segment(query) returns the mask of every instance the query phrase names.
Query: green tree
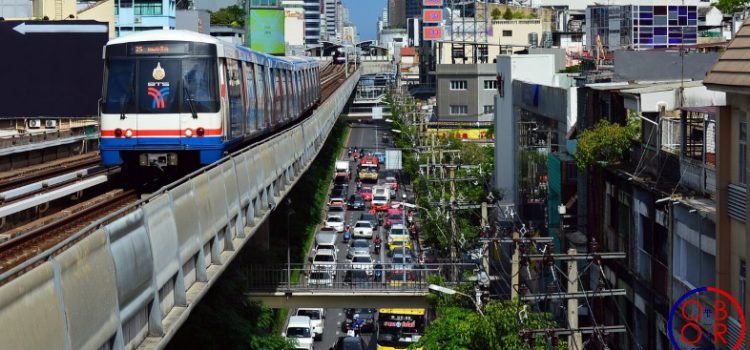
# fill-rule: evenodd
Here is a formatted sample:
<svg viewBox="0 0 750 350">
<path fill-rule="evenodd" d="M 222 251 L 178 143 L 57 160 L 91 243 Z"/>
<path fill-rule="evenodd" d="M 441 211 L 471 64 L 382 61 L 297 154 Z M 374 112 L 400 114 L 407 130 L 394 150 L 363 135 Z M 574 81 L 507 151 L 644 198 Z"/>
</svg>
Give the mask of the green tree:
<svg viewBox="0 0 750 350">
<path fill-rule="evenodd" d="M 578 144 L 575 156 L 578 168 L 582 169 L 597 164 L 605 165 L 610 164 L 618 164 L 631 147 L 634 139 L 639 133 L 639 127 L 635 118 L 630 118 L 628 125 L 624 126 L 614 123 L 610 123 L 606 119 L 602 119 L 594 128 L 585 130 L 578 135 Z"/>
<path fill-rule="evenodd" d="M 502 16 L 504 20 L 509 20 L 513 19 L 513 12 L 510 8 L 506 8 L 506 9 Z"/>
<path fill-rule="evenodd" d="M 245 11 L 241 6 L 237 5 L 233 5 L 226 7 L 222 8 L 211 14 L 211 25 L 223 25 L 235 27 L 243 27 L 245 23 Z"/>
<path fill-rule="evenodd" d="M 492 20 L 500 20 L 502 17 L 502 11 L 498 8 L 494 8 L 491 13 L 491 16 Z"/>
<path fill-rule="evenodd" d="M 516 11 L 518 12 L 514 12 L 512 16 L 513 19 L 526 19 L 527 17 L 525 13 L 521 11 Z"/>
<path fill-rule="evenodd" d="M 436 308 L 438 317 L 426 328 L 425 333 L 410 349 L 422 347 L 426 350 L 474 350 L 527 349 L 528 347 L 519 335 L 523 328 L 518 320 L 517 313 L 521 306 L 518 301 L 510 301 L 490 300 L 484 307 L 484 317 L 475 310 L 474 304 L 465 296 L 430 295 L 430 300 Z M 553 328 L 557 326 L 549 313 L 528 312 L 528 317 L 525 321 L 525 329 L 536 329 Z M 536 345 L 533 349 L 548 349 L 548 343 L 542 334 L 536 338 Z M 556 349 L 566 349 L 567 345 L 564 340 L 560 340 Z M 470 287 L 464 286 L 459 288 L 472 295 Z"/>
<path fill-rule="evenodd" d="M 748 5 L 749 0 L 720 0 L 717 2 L 712 4 L 717 8 L 724 14 L 731 14 L 740 11 Z"/>
</svg>

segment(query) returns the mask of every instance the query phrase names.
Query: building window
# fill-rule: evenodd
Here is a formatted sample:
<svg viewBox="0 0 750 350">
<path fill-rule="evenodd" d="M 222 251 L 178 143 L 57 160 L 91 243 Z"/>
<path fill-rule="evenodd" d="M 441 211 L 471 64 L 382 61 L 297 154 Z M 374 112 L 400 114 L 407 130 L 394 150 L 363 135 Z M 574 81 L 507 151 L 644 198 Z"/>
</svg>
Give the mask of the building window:
<svg viewBox="0 0 750 350">
<path fill-rule="evenodd" d="M 496 90 L 497 88 L 497 81 L 495 80 L 484 80 L 484 89 L 487 90 Z"/>
<path fill-rule="evenodd" d="M 742 184 L 746 184 L 747 182 L 747 143 L 747 122 L 740 122 L 739 129 L 739 148 L 738 153 L 739 177 L 738 182 Z"/>
<path fill-rule="evenodd" d="M 502 36 L 505 37 L 511 37 L 512 35 L 512 30 L 503 30 L 502 32 Z"/>
<path fill-rule="evenodd" d="M 494 113 L 494 105 L 484 105 L 483 108 L 483 110 L 485 114 Z"/>
<path fill-rule="evenodd" d="M 134 15 L 148 16 L 153 15 L 162 15 L 162 4 L 159 0 L 159 2 L 138 2 L 134 3 Z"/>
<path fill-rule="evenodd" d="M 450 83 L 450 89 L 453 90 L 466 90 L 467 88 L 467 81 L 463 80 L 452 80 Z"/>
<path fill-rule="evenodd" d="M 468 106 L 466 105 L 451 105 L 450 108 L 450 114 L 453 115 L 466 115 L 468 112 Z"/>
</svg>

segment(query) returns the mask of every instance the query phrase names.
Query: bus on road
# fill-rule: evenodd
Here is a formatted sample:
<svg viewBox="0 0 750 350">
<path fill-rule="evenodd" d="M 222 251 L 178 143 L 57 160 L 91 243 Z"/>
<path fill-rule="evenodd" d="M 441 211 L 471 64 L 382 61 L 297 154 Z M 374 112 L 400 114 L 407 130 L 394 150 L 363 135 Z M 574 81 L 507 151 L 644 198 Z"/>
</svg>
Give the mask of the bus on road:
<svg viewBox="0 0 750 350">
<path fill-rule="evenodd" d="M 411 345 L 417 342 L 423 334 L 425 327 L 425 309 L 389 309 L 385 308 L 379 310 L 378 316 L 377 341 L 377 350 L 405 350 Z"/>
</svg>

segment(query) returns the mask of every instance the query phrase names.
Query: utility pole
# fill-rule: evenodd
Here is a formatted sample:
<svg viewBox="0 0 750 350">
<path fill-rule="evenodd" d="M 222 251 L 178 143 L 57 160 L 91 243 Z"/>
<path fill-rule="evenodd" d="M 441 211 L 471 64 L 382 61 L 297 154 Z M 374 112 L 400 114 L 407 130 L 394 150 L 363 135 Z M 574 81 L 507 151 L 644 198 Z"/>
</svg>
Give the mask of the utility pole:
<svg viewBox="0 0 750 350">
<path fill-rule="evenodd" d="M 519 285 L 520 264 L 519 251 L 517 242 L 519 241 L 520 236 L 518 230 L 514 230 L 512 235 L 514 243 L 511 265 L 511 299 L 518 297 L 518 293 L 517 289 Z"/>
<path fill-rule="evenodd" d="M 484 252 L 482 255 L 482 263 L 484 271 L 490 276 L 489 251 L 489 242 L 484 240 L 482 250 Z M 486 202 L 481 202 L 481 229 L 484 234 L 488 231 L 485 229 L 489 227 L 488 218 L 488 207 Z"/>
<path fill-rule="evenodd" d="M 567 266 L 567 277 L 568 281 L 567 290 L 568 293 L 576 293 L 578 290 L 578 260 L 569 260 Z M 572 298 L 568 300 L 568 307 L 567 311 L 568 315 L 568 321 L 570 329 L 577 330 L 578 328 L 578 298 Z M 568 337 L 569 350 L 574 350 L 583 349 L 582 338 L 582 334 L 577 331 L 573 331 Z M 574 257 L 577 253 L 576 249 L 568 249 L 568 255 Z"/>
</svg>

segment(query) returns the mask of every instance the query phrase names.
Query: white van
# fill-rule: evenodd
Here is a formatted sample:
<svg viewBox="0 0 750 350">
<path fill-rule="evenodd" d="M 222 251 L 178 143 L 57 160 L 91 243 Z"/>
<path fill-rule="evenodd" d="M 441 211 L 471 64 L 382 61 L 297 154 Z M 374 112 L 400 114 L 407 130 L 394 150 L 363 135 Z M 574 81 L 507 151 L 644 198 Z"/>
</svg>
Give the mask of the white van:
<svg viewBox="0 0 750 350">
<path fill-rule="evenodd" d="M 337 176 L 341 173 L 345 173 L 345 175 L 349 176 L 350 166 L 348 161 L 336 161 L 335 164 L 335 172 Z"/>
<path fill-rule="evenodd" d="M 374 206 L 383 206 L 387 205 L 390 201 L 390 192 L 388 187 L 380 185 L 372 186 L 373 198 L 371 204 Z"/>
<path fill-rule="evenodd" d="M 313 350 L 314 334 L 311 323 L 310 317 L 306 316 L 290 316 L 286 331 L 286 332 L 281 335 L 296 341 L 296 349 Z"/>
<path fill-rule="evenodd" d="M 324 329 L 325 311 L 323 308 L 301 308 L 297 310 L 296 316 L 306 316 L 310 318 L 312 327 L 315 334 L 314 338 L 317 340 L 321 340 L 323 336 Z"/>
<path fill-rule="evenodd" d="M 333 232 L 318 232 L 315 237 L 315 246 L 314 251 L 317 251 L 321 249 L 330 249 L 338 252 L 338 248 L 336 247 L 337 235 Z"/>
</svg>

